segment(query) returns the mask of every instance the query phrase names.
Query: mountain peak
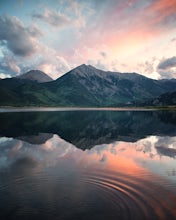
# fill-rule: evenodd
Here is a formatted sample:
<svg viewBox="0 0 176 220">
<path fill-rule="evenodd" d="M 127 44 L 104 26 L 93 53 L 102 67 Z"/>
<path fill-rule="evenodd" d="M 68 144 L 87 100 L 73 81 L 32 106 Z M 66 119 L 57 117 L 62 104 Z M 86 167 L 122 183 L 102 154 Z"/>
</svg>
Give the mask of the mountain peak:
<svg viewBox="0 0 176 220">
<path fill-rule="evenodd" d="M 78 66 L 74 69 L 84 69 L 89 67 L 90 66 L 86 64 L 82 64 Z"/>
<path fill-rule="evenodd" d="M 39 70 L 31 70 L 19 76 L 17 76 L 17 78 L 30 80 L 39 82 L 40 83 L 53 81 L 53 79 L 45 73 Z"/>
<path fill-rule="evenodd" d="M 79 68 L 77 69 L 83 69 L 84 68 L 89 69 L 87 68 L 92 69 L 98 69 L 94 67 L 95 66 L 85 64 L 81 64 L 81 65 L 75 68 L 75 69 Z"/>
<path fill-rule="evenodd" d="M 75 68 L 68 73 L 70 73 L 77 76 L 84 77 L 89 77 L 95 75 L 101 75 L 102 78 L 103 76 L 105 72 L 105 71 L 98 69 L 90 65 L 83 64 Z"/>
</svg>

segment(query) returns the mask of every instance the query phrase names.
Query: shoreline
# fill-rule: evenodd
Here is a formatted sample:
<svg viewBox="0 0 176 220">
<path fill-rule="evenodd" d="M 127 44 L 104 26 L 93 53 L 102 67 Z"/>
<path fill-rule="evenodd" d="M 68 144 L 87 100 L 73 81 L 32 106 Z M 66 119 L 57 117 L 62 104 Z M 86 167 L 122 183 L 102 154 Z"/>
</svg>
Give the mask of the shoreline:
<svg viewBox="0 0 176 220">
<path fill-rule="evenodd" d="M 146 107 L 25 107 L 27 106 L 23 107 L 5 106 L 4 107 L 0 107 L 0 113 L 7 112 L 35 112 L 54 111 L 151 111 L 168 110 L 176 110 L 176 106 L 155 107 L 150 106 Z"/>
</svg>

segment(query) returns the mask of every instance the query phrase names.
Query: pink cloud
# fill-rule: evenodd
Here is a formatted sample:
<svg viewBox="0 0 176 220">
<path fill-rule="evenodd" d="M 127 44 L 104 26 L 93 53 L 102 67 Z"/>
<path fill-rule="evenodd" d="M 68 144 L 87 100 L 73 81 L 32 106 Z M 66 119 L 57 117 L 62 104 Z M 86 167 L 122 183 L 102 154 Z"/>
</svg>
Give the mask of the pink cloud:
<svg viewBox="0 0 176 220">
<path fill-rule="evenodd" d="M 173 29 L 173 25 L 168 26 L 167 23 L 171 23 L 172 18 L 175 14 L 174 13 L 176 10 L 176 1 L 174 0 L 169 1 L 165 0 L 154 1 L 145 5 L 135 0 L 131 1 L 125 1 L 118 3 L 112 7 L 107 7 L 104 11 L 97 15 L 100 18 L 95 20 L 95 25 L 90 27 L 87 25 L 86 29 L 83 30 L 82 34 L 76 48 L 82 51 L 82 57 L 87 58 L 97 58 L 97 54 L 102 50 L 101 47 L 105 45 L 109 53 L 114 59 L 118 53 L 120 57 L 123 54 L 132 54 L 145 47 L 145 45 L 151 43 L 160 36 L 167 34 L 166 31 L 167 28 L 169 32 Z M 90 48 L 89 51 L 84 50 L 85 44 L 87 48 Z"/>
</svg>

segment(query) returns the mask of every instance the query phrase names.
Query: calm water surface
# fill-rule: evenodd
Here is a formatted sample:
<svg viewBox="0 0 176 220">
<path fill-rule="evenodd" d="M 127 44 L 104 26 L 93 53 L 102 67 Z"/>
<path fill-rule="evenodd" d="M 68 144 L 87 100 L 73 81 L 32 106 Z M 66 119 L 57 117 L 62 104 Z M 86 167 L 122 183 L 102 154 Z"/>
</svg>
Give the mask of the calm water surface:
<svg viewBox="0 0 176 220">
<path fill-rule="evenodd" d="M 176 112 L 160 111 L 58 111 L 54 112 L 12 112 L 0 113 L 0 219 L 40 219 L 77 220 L 100 219 L 111 220 L 135 219 L 139 220 L 162 219 L 176 219 Z"/>
</svg>

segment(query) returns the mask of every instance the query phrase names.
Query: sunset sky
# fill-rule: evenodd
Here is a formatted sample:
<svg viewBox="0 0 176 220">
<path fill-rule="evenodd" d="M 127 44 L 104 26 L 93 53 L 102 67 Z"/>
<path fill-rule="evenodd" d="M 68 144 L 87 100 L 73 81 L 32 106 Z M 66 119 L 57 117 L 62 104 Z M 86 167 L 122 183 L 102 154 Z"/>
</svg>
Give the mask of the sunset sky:
<svg viewBox="0 0 176 220">
<path fill-rule="evenodd" d="M 92 65 L 100 69 L 123 72 L 136 72 L 151 78 L 159 79 L 164 78 L 176 78 L 176 0 L 49 0 L 0 0 L 0 78 L 15 76 L 32 69 L 38 69 L 43 71 L 55 79 L 75 67 L 84 63 Z"/>
</svg>

